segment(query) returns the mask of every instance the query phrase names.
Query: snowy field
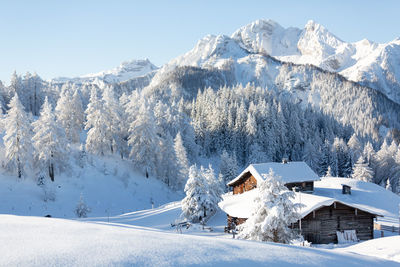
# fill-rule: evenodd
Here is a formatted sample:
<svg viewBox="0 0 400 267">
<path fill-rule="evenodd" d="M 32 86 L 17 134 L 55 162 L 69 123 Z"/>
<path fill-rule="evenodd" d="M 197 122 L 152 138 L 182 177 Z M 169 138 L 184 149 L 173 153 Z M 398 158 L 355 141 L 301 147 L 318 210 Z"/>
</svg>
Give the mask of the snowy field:
<svg viewBox="0 0 400 267">
<path fill-rule="evenodd" d="M 396 236 L 377 239 L 344 247 L 339 246 L 303 247 L 270 243 L 262 243 L 232 239 L 232 235 L 224 233 L 226 222 L 226 214 L 220 210 L 209 220 L 205 229 L 198 225 L 193 225 L 188 229 L 184 228 L 177 232 L 170 224 L 180 221 L 182 194 L 169 189 L 161 182 L 152 178 L 148 179 L 132 171 L 129 163 L 116 158 L 94 159 L 87 168 L 70 170 L 70 174 L 56 177 L 56 181 L 45 190 L 30 179 L 19 180 L 4 173 L 0 174 L 0 193 L 2 197 L 0 206 L 0 239 L 8 242 L 0 242 L 0 266 L 129 266 L 133 265 L 146 266 L 185 266 L 189 265 L 212 266 L 230 265 L 235 266 L 295 266 L 299 265 L 314 266 L 400 266 L 400 237 Z M 397 196 L 375 185 L 346 179 L 345 182 L 351 182 L 354 190 L 353 201 L 376 206 L 392 223 L 395 217 Z M 331 179 L 329 183 L 316 183 L 316 192 L 327 194 L 336 194 L 336 185 L 345 181 Z M 86 219 L 77 219 L 74 210 L 81 194 L 91 211 Z M 54 196 L 53 200 L 44 201 L 47 191 L 51 191 Z M 364 198 L 364 193 L 376 192 L 370 200 Z M 59 218 L 43 218 L 48 214 Z"/>
<path fill-rule="evenodd" d="M 133 265 L 148 266 L 185 266 L 190 265 L 205 266 L 220 266 L 224 265 L 237 266 L 263 266 L 267 265 L 280 266 L 391 266 L 400 266 L 398 262 L 347 252 L 268 243 L 263 243 L 203 236 L 190 235 L 161 231 L 137 226 L 119 225 L 108 225 L 61 219 L 37 217 L 27 217 L 8 215 L 0 215 L 0 240 L 8 240 L 0 243 L 0 250 L 2 254 L 0 261 L 1 266 L 129 266 Z"/>
</svg>

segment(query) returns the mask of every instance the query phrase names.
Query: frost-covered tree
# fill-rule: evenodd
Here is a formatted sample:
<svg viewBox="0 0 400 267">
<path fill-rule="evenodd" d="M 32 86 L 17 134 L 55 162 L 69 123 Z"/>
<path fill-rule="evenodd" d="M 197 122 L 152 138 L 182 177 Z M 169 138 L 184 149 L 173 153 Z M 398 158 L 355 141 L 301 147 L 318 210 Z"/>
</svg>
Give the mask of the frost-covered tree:
<svg viewBox="0 0 400 267">
<path fill-rule="evenodd" d="M 39 119 L 32 123 L 34 134 L 32 139 L 35 150 L 35 158 L 37 165 L 42 169 L 47 169 L 50 179 L 54 182 L 55 173 L 63 170 L 68 163 L 68 143 L 66 138 L 64 129 L 56 122 L 55 116 L 51 105 L 46 97 L 40 113 Z"/>
<path fill-rule="evenodd" d="M 349 152 L 351 161 L 353 165 L 354 165 L 361 155 L 362 151 L 362 146 L 356 134 L 354 133 L 349 140 L 347 144 L 350 150 Z"/>
<path fill-rule="evenodd" d="M 86 150 L 91 153 L 102 155 L 109 153 L 112 145 L 110 142 L 110 133 L 107 126 L 109 122 L 110 118 L 106 116 L 107 114 L 104 109 L 104 104 L 102 100 L 97 96 L 97 90 L 94 86 L 91 91 L 90 100 L 87 108 L 85 112 L 87 117 L 87 120 L 85 125 L 85 129 L 88 130 L 86 142 Z"/>
<path fill-rule="evenodd" d="M 218 207 L 218 203 L 222 200 L 221 196 L 223 193 L 223 188 L 219 180 L 217 179 L 216 179 L 214 171 L 211 165 L 208 165 L 210 166 L 206 169 L 202 166 L 201 165 L 200 172 L 201 174 L 204 178 L 207 184 L 208 192 L 208 205 L 206 208 L 208 212 L 207 216 L 209 217 L 211 216 L 217 211 Z"/>
<path fill-rule="evenodd" d="M 57 103 L 55 110 L 57 118 L 57 122 L 65 129 L 66 136 L 68 140 L 74 143 L 78 143 L 80 140 L 80 134 L 83 128 L 85 120 L 85 116 L 84 111 L 82 106 L 82 102 L 76 87 L 71 90 L 66 84 L 63 88 Z M 73 95 L 72 91 L 74 91 Z"/>
<path fill-rule="evenodd" d="M 333 175 L 332 176 L 332 171 L 330 166 L 328 166 L 328 168 L 326 172 L 325 177 L 332 177 Z"/>
<path fill-rule="evenodd" d="M 220 167 L 220 173 L 222 176 L 224 184 L 224 188 L 228 182 L 234 179 L 238 174 L 238 166 L 237 162 L 236 157 L 235 155 L 229 155 L 227 151 L 225 150 L 224 150 L 221 156 L 219 169 Z M 226 191 L 226 187 L 224 191 Z"/>
<path fill-rule="evenodd" d="M 375 178 L 376 178 L 375 182 L 379 183 L 383 180 L 388 180 L 391 176 L 391 172 L 395 164 L 393 151 L 391 153 L 390 148 L 387 143 L 385 139 L 376 155 L 375 160 L 376 160 L 375 167 Z"/>
<path fill-rule="evenodd" d="M 18 97 L 18 94 L 14 94 L 16 95 L 10 100 L 8 112 L 4 120 L 5 134 L 3 137 L 5 148 L 5 166 L 9 171 L 16 172 L 19 179 L 25 174 L 26 168 L 30 166 L 33 148 L 31 143 L 32 133 L 30 118 L 26 113 Z"/>
<path fill-rule="evenodd" d="M 372 169 L 368 166 L 368 163 L 365 163 L 365 161 L 363 157 L 361 155 L 358 160 L 354 165 L 353 169 L 352 178 L 355 179 L 362 181 L 368 182 L 372 182 L 374 174 Z"/>
<path fill-rule="evenodd" d="M 269 241 L 283 243 L 289 243 L 294 236 L 293 231 L 288 227 L 293 223 L 297 222 L 300 218 L 298 210 L 300 208 L 300 204 L 296 204 L 292 202 L 295 193 L 288 190 L 280 179 L 271 170 L 268 174 L 264 176 L 265 180 L 261 182 L 257 189 L 258 191 L 254 201 L 254 205 L 252 209 L 251 215 L 246 221 L 246 222 L 238 226 L 239 233 L 237 238 L 261 241 Z"/>
<path fill-rule="evenodd" d="M 118 151 L 121 153 L 126 145 L 123 134 L 123 110 L 116 98 L 113 87 L 107 86 L 103 92 L 104 111 L 109 119 L 107 126 L 107 130 L 109 133 L 111 146 L 110 147 L 112 154 Z"/>
<path fill-rule="evenodd" d="M 387 179 L 386 182 L 386 190 L 393 192 L 391 191 L 393 191 L 392 188 L 391 184 L 390 179 Z"/>
<path fill-rule="evenodd" d="M 86 218 L 88 213 L 92 210 L 87 206 L 87 205 L 84 200 L 83 194 L 81 193 L 79 201 L 75 209 L 75 214 L 76 214 L 78 218 Z"/>
<path fill-rule="evenodd" d="M 207 206 L 208 208 L 208 184 L 204 177 L 196 165 L 192 165 L 189 169 L 189 177 L 184 190 L 187 196 L 181 201 L 182 207 L 182 215 L 188 220 L 195 223 L 203 221 L 208 215 Z"/>
<path fill-rule="evenodd" d="M 132 160 L 136 168 L 144 173 L 153 175 L 157 173 L 156 171 L 157 161 L 159 157 L 160 149 L 160 138 L 158 134 L 154 117 L 152 113 L 143 98 L 143 101 L 136 117 L 130 126 L 129 131 L 128 143 L 131 147 L 130 157 Z"/>
<path fill-rule="evenodd" d="M 175 155 L 177 162 L 177 166 L 178 170 L 177 177 L 178 180 L 177 183 L 180 188 L 186 183 L 188 176 L 189 164 L 185 147 L 184 147 L 182 138 L 180 132 L 178 132 L 174 140 L 174 149 Z"/>
<path fill-rule="evenodd" d="M 158 177 L 168 185 L 176 189 L 182 189 L 184 184 L 182 182 L 180 178 L 177 174 L 179 173 L 177 162 L 174 149 L 174 143 L 172 137 L 167 133 L 161 138 L 159 138 L 160 143 L 159 145 L 160 153 L 157 154 L 158 160 L 156 163 L 156 173 Z"/>
</svg>

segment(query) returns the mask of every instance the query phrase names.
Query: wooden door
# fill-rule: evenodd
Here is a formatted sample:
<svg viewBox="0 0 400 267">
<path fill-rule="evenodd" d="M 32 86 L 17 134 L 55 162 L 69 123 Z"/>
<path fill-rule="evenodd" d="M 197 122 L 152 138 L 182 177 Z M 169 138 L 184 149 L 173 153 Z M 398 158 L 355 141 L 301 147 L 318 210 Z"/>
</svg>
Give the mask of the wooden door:
<svg viewBox="0 0 400 267">
<path fill-rule="evenodd" d="M 321 242 L 321 221 L 319 220 L 312 220 L 308 222 L 309 224 L 308 226 L 309 230 L 307 235 L 306 238 L 309 242 L 316 243 L 318 243 L 317 244 Z"/>
</svg>

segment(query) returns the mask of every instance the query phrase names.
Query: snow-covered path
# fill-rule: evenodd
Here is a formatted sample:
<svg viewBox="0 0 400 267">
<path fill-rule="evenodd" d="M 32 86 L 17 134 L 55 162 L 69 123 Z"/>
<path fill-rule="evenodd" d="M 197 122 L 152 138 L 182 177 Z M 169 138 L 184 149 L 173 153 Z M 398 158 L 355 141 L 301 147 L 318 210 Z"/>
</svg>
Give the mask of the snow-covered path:
<svg viewBox="0 0 400 267">
<path fill-rule="evenodd" d="M 153 266 L 177 266 L 198 265 L 219 266 L 223 265 L 238 266 L 259 266 L 263 265 L 284 266 L 372 266 L 399 266 L 399 263 L 362 255 L 320 249 L 299 247 L 286 245 L 217 238 L 211 237 L 170 233 L 133 226 L 119 225 L 108 225 L 60 219 L 37 217 L 28 217 L 8 215 L 0 215 L 0 249 L 1 253 L 0 266 L 124 266 L 128 265 Z"/>
</svg>

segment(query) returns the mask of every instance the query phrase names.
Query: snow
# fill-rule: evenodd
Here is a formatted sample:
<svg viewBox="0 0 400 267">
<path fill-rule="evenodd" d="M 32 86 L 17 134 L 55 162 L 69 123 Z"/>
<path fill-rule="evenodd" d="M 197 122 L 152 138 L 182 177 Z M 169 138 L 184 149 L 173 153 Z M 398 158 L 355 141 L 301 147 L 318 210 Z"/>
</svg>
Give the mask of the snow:
<svg viewBox="0 0 400 267">
<path fill-rule="evenodd" d="M 74 211 L 82 193 L 85 202 L 91 211 L 87 216 L 94 217 L 112 216 L 134 211 L 157 207 L 166 203 L 182 199 L 184 193 L 172 191 L 162 182 L 152 177 L 148 178 L 132 170 L 132 162 L 128 160 L 121 160 L 119 156 L 100 157 L 89 156 L 87 165 L 83 168 L 72 165 L 64 174 L 55 176 L 55 182 L 47 182 L 48 191 L 53 192 L 55 196 L 55 200 L 44 201 L 46 191 L 41 187 L 37 186 L 35 181 L 31 178 L 18 179 L 16 176 L 7 174 L 4 170 L 0 170 L 0 193 L 1 197 L 0 208 L 0 213 L 7 214 L 42 216 L 49 214 L 53 217 L 66 218 L 77 218 Z"/>
<path fill-rule="evenodd" d="M 223 265 L 242 266 L 259 266 L 263 265 L 286 266 L 335 266 L 339 264 L 347 266 L 398 266 L 396 262 L 347 252 L 323 250 L 286 245 L 245 241 L 241 240 L 180 234 L 173 232 L 160 231 L 136 226 L 101 224 L 50 218 L 30 217 L 24 217 L 8 215 L 0 215 L 0 239 L 8 241 L 0 243 L 2 254 L 0 261 L 0 266 L 130 266 L 134 265 L 145 266 L 177 266 L 200 265 L 219 266 Z"/>
<path fill-rule="evenodd" d="M 394 236 L 390 237 L 387 237 L 371 240 L 356 244 L 352 246 L 341 248 L 336 249 L 335 251 L 344 251 L 362 255 L 372 256 L 390 260 L 400 262 L 400 236 Z"/>
<path fill-rule="evenodd" d="M 378 222 L 384 225 L 394 226 L 398 227 L 398 211 L 400 203 L 400 197 L 375 184 L 356 180 L 348 178 L 340 178 L 326 177 L 314 183 L 314 194 L 300 193 L 296 193 L 295 203 L 300 203 L 304 205 L 301 209 L 301 216 L 304 217 L 314 210 L 324 206 L 330 206 L 335 202 L 339 202 L 383 217 L 378 217 Z M 254 199 L 257 194 L 257 188 L 237 195 L 227 194 L 223 195 L 223 200 L 219 204 L 220 208 L 232 216 L 240 218 L 248 218 L 251 214 L 251 208 L 254 204 Z M 342 194 L 342 183 L 351 186 L 351 195 L 346 195 Z"/>
<path fill-rule="evenodd" d="M 250 51 L 255 52 L 263 51 L 283 61 L 301 64 L 311 64 L 333 72 L 338 72 L 351 81 L 359 82 L 379 90 L 386 94 L 392 99 L 399 102 L 400 100 L 395 88 L 399 88 L 400 84 L 400 69 L 396 63 L 400 58 L 400 41 L 397 39 L 387 43 L 382 44 L 378 44 L 365 39 L 354 43 L 348 43 L 343 41 L 331 33 L 321 25 L 313 21 L 309 21 L 303 29 L 290 27 L 286 29 L 281 26 L 277 23 L 271 20 L 258 20 L 240 28 L 230 37 L 235 40 L 243 47 Z"/>
<path fill-rule="evenodd" d="M 311 169 L 305 162 L 288 162 L 284 164 L 282 163 L 270 162 L 268 163 L 252 164 L 247 167 L 241 174 L 234 179 L 228 183 L 229 186 L 241 178 L 244 173 L 250 172 L 255 178 L 259 182 L 264 181 L 263 175 L 267 175 L 271 168 L 275 174 L 281 178 L 284 183 L 300 182 L 309 181 L 316 181 L 320 179 Z"/>
<path fill-rule="evenodd" d="M 159 68 L 154 65 L 147 59 L 142 60 L 133 60 L 124 62 L 119 66 L 111 70 L 102 71 L 98 73 L 94 73 L 88 74 L 78 77 L 72 78 L 68 78 L 62 77 L 53 79 L 52 82 L 57 83 L 73 82 L 79 84 L 87 82 L 94 82 L 96 79 L 104 81 L 106 83 L 117 83 L 126 81 L 135 78 L 144 76 L 148 74 L 157 70 Z"/>
</svg>

